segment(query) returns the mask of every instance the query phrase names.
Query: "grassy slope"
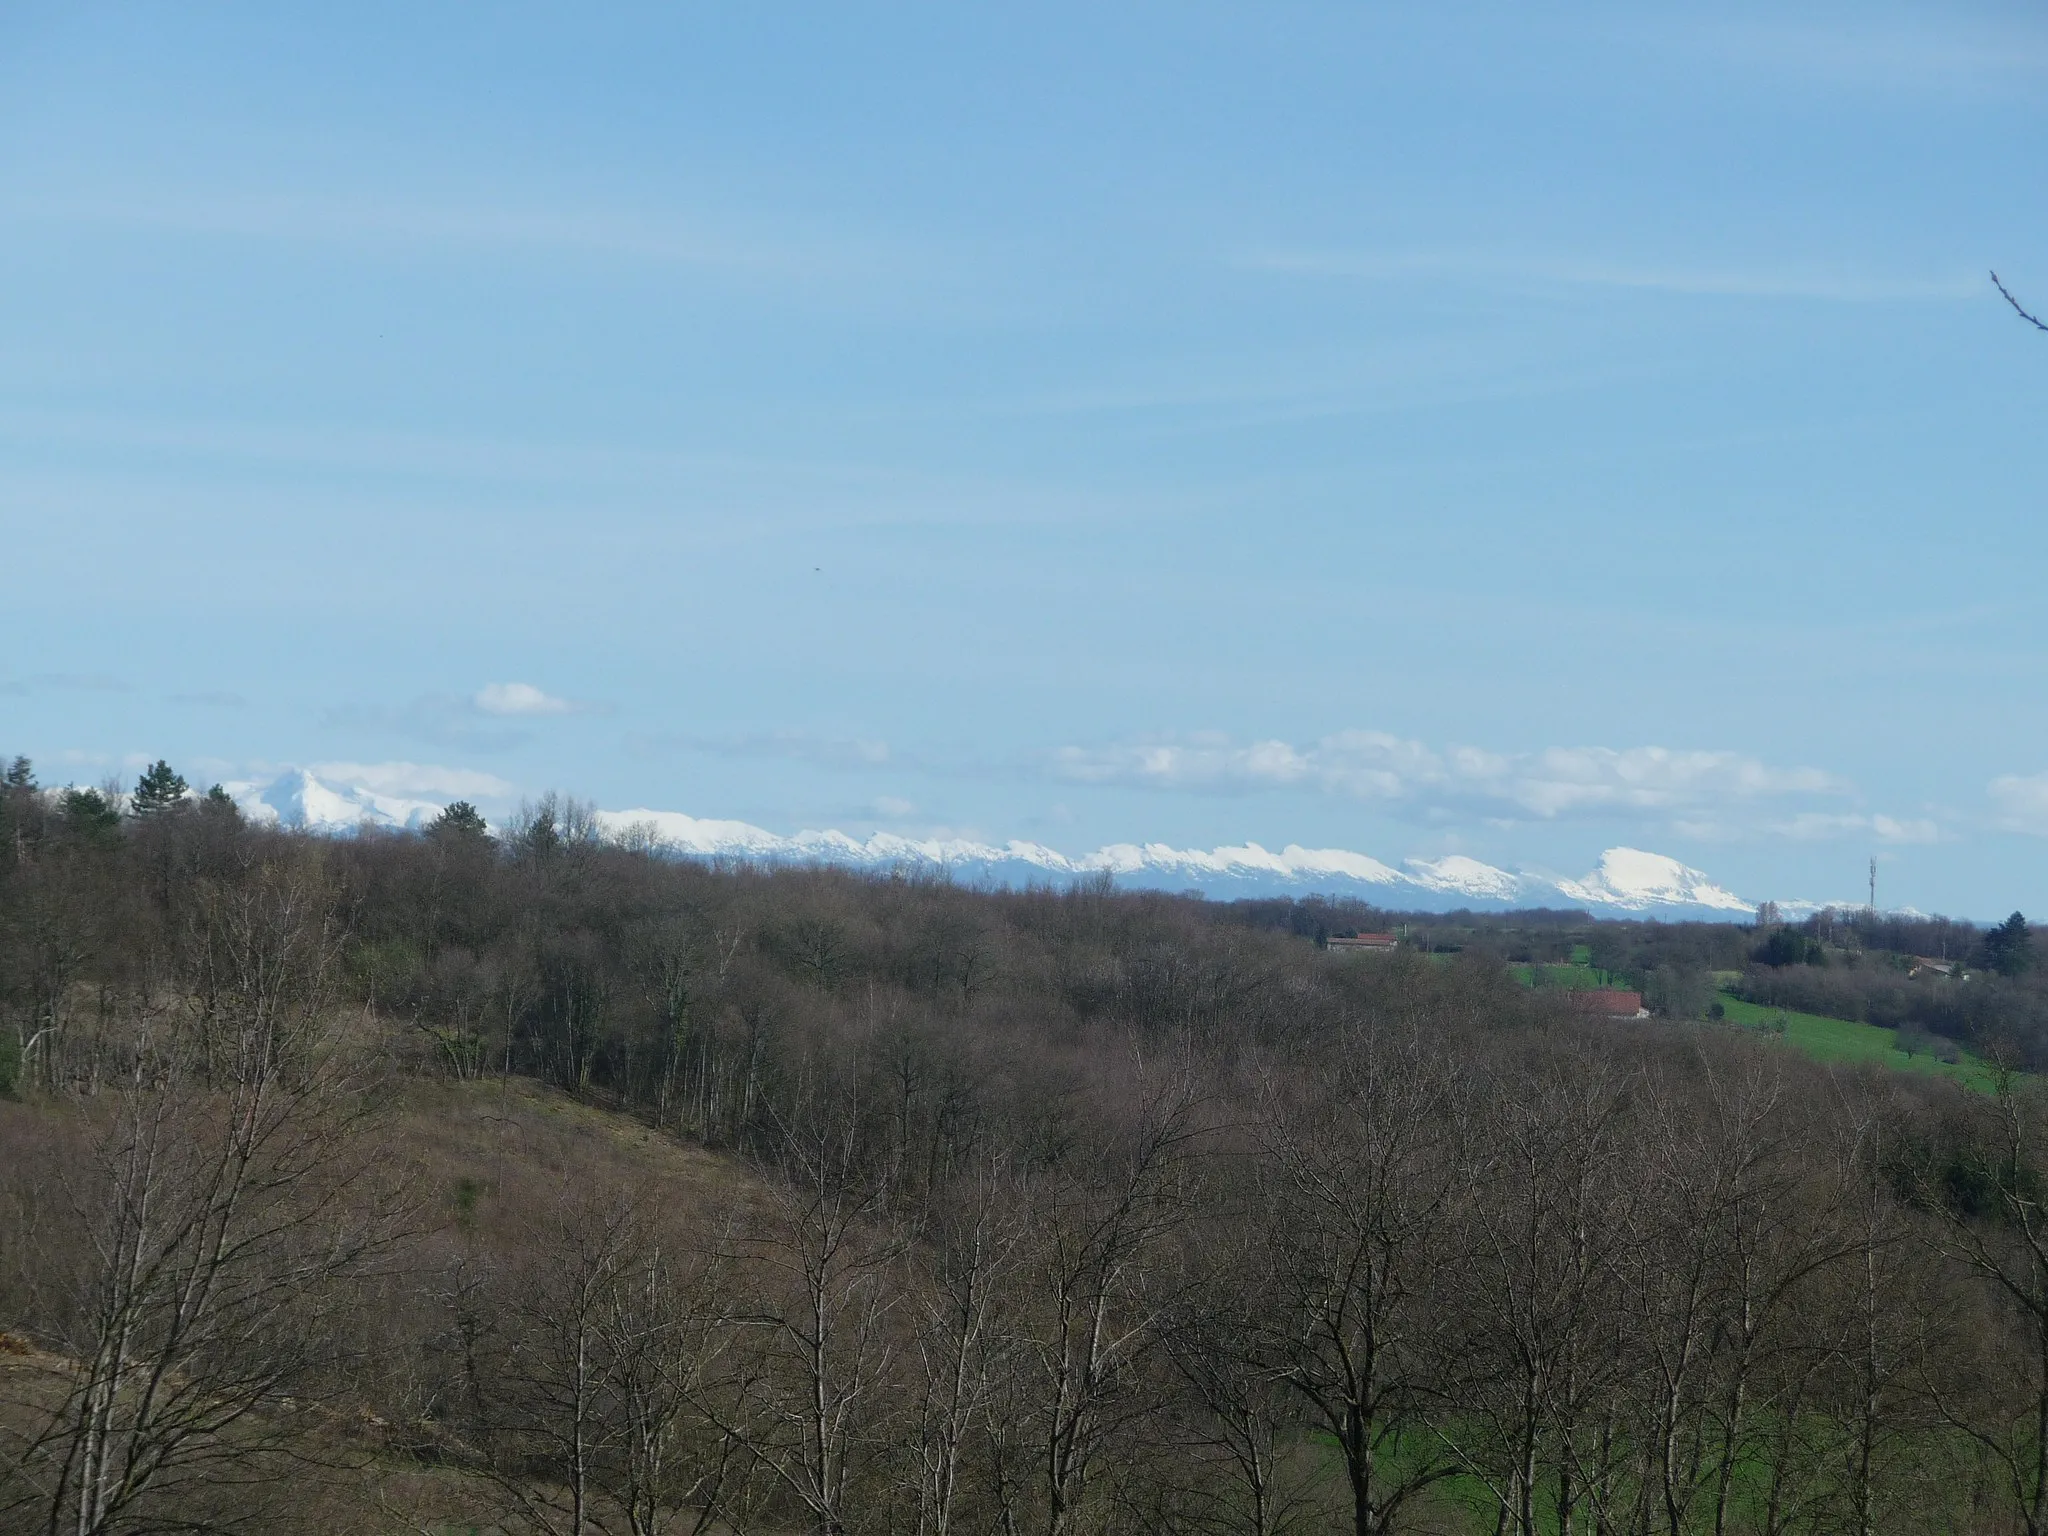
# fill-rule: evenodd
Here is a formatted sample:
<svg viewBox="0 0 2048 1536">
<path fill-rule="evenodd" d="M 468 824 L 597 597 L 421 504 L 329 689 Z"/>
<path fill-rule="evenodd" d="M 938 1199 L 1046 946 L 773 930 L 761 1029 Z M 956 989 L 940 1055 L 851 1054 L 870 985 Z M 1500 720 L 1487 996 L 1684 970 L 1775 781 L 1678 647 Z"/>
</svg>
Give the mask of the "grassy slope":
<svg viewBox="0 0 2048 1536">
<path fill-rule="evenodd" d="M 1878 1026 L 1803 1013 L 1747 1002 L 1725 995 L 1721 999 L 1728 1021 L 1758 1030 L 1814 1058 L 1826 1062 L 1867 1063 L 1885 1067 L 1947 1076 L 1979 1091 L 1990 1091 L 1996 1081 L 1991 1066 L 1965 1052 L 1957 1063 L 1946 1063 L 1925 1052 L 1910 1056 L 1897 1048 L 1895 1032 Z M 1781 1019 L 1786 1028 L 1780 1037 L 1772 1027 Z"/>
<path fill-rule="evenodd" d="M 1947 1063 L 1925 1052 L 1909 1056 L 1898 1048 L 1894 1031 L 1870 1024 L 1808 1014 L 1742 1001 L 1723 991 L 1720 998 L 1729 1022 L 1759 1030 L 1818 1061 L 1860 1064 L 1946 1076 L 1979 1091 L 1990 1092 L 1996 1080 L 1993 1068 L 1965 1051 L 1956 1063 Z M 1577 990 L 1610 987 L 1632 990 L 1632 983 L 1579 961 L 1575 950 L 1575 964 L 1510 965 L 1510 974 L 1523 985 L 1543 989 Z M 1723 989 L 1740 979 L 1740 972 L 1715 972 L 1715 981 Z M 1780 1036 L 1772 1026 L 1781 1019 L 1786 1027 Z"/>
<path fill-rule="evenodd" d="M 379 1107 L 376 1134 L 389 1156 L 412 1172 L 419 1228 L 431 1234 L 415 1262 L 444 1262 L 455 1233 L 464 1230 L 485 1253 L 502 1252 L 521 1239 L 523 1219 L 557 1200 L 585 1198 L 598 1205 L 629 1190 L 711 1220 L 727 1208 L 759 1199 L 761 1187 L 746 1166 L 650 1129 L 633 1119 L 525 1079 L 465 1083 L 399 1078 Z M 332 1536 L 382 1536 L 398 1530 L 442 1536 L 501 1529 L 502 1500 L 493 1487 L 461 1466 L 461 1456 L 419 1456 L 413 1449 L 439 1439 L 430 1426 L 389 1424 L 368 1412 L 337 1406 L 306 1409 L 293 1427 L 302 1473 L 290 1495 L 295 1507 L 269 1529 Z M 69 1362 L 0 1331 L 0 1418 L 53 1407 L 69 1383 Z M 28 1119 L 66 1112 L 48 1104 L 0 1101 L 0 1115 Z M 381 1343 L 374 1320 L 365 1344 L 374 1351 Z"/>
</svg>

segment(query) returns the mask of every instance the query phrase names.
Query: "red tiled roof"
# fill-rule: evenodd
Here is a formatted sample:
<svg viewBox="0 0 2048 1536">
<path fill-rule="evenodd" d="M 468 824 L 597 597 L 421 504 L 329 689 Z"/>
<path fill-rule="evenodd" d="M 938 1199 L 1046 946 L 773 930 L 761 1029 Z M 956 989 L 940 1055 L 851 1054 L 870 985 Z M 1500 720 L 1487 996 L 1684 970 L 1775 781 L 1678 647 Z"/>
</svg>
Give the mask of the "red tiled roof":
<svg viewBox="0 0 2048 1536">
<path fill-rule="evenodd" d="M 1631 1017 L 1643 1011 L 1642 995 L 1638 992 L 1609 989 L 1588 989 L 1570 993 L 1573 1004 L 1586 1012 L 1615 1017 Z"/>
</svg>

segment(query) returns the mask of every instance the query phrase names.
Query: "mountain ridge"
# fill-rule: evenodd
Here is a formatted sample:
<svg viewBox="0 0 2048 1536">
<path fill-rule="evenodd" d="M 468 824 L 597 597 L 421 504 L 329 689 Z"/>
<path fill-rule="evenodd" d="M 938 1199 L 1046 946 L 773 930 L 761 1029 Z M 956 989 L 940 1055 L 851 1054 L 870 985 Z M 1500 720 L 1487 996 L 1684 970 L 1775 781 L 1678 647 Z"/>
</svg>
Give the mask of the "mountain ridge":
<svg viewBox="0 0 2048 1536">
<path fill-rule="evenodd" d="M 609 836 L 634 839 L 679 857 L 824 864 L 875 871 L 905 869 L 941 871 L 953 877 L 1011 886 L 1107 876 L 1121 888 L 1195 892 L 1223 899 L 1275 895 L 1332 895 L 1407 910 L 1491 909 L 1566 906 L 1619 916 L 1732 917 L 1752 913 L 1754 904 L 1671 856 L 1623 846 L 1604 850 L 1595 869 L 1577 879 L 1534 870 L 1508 871 L 1464 855 L 1405 859 L 1397 866 L 1359 851 L 1288 844 L 1276 851 L 1252 841 L 1204 850 L 1177 848 L 1165 843 L 1111 843 L 1078 857 L 1023 838 L 999 844 L 964 838 L 915 838 L 883 831 L 861 838 L 833 829 L 780 834 L 739 820 L 694 817 L 682 812 L 638 808 L 595 812 L 598 825 Z M 224 786 L 252 820 L 334 835 L 371 827 L 416 831 L 438 815 L 445 802 L 324 780 L 305 768 L 291 768 L 266 781 L 238 781 Z"/>
</svg>

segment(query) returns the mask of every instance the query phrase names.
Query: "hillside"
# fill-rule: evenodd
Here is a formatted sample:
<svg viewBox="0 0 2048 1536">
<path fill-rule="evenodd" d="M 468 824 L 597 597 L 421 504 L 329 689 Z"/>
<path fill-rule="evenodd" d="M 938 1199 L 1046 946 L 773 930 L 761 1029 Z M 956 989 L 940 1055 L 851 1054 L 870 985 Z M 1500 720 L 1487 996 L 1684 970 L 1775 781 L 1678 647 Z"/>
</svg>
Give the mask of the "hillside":
<svg viewBox="0 0 2048 1536">
<path fill-rule="evenodd" d="M 0 1529 L 361 1529 L 1120 1532 L 1583 1529 L 1596 1510 L 1677 1509 L 1676 1530 L 1751 1527 L 1778 1487 L 1817 1532 L 1858 1530 L 1873 1503 L 1915 1528 L 1999 1528 L 2034 1491 L 2007 1474 L 2048 1385 L 2007 1365 L 2040 1358 L 2048 1323 L 1999 1299 L 2048 1278 L 2013 1224 L 2031 1210 L 2048 1111 L 2032 1079 L 1986 1095 L 1936 1075 L 1813 1063 L 1720 1021 L 1590 1019 L 1510 968 L 1559 966 L 1683 988 L 1733 954 L 1743 977 L 1894 975 L 1810 958 L 1852 937 L 1799 931 L 1799 967 L 1749 960 L 1793 950 L 1732 925 L 1594 924 L 1571 912 L 1402 918 L 1396 950 L 1343 956 L 1318 941 L 1389 915 L 1332 901 L 1205 902 L 1103 884 L 1012 892 L 834 869 L 716 868 L 603 838 L 569 815 L 496 839 L 458 818 L 425 833 L 321 838 L 254 825 L 221 800 L 133 818 L 65 817 L 28 793 L 1 801 L 0 982 L 12 1099 L 0 1103 L 0 1333 Z M 1588 1472 L 1586 1444 L 1622 1449 Z"/>
</svg>

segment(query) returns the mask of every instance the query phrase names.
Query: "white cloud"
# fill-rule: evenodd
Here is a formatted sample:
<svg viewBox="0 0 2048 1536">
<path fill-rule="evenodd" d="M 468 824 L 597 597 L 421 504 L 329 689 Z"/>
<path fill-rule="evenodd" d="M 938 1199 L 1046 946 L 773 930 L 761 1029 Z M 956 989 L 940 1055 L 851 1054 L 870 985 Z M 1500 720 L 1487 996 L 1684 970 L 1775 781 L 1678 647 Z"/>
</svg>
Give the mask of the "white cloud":
<svg viewBox="0 0 2048 1536">
<path fill-rule="evenodd" d="M 917 807 L 910 801 L 895 796 L 881 796 L 872 801 L 872 808 L 876 816 L 884 819 L 899 820 L 913 814 Z"/>
<path fill-rule="evenodd" d="M 1988 793 L 1997 811 L 1997 824 L 2004 830 L 2048 836 L 2048 773 L 2031 775 L 2003 775 L 1990 782 Z"/>
<path fill-rule="evenodd" d="M 1771 824 L 1766 830 L 1798 841 L 1819 841 L 1861 835 L 1884 844 L 1928 844 L 1940 841 L 1940 829 L 1932 819 L 1903 819 L 1881 814 L 1804 812 L 1785 821 Z"/>
<path fill-rule="evenodd" d="M 372 764 L 339 761 L 311 764 L 311 772 L 322 781 L 393 795 L 501 799 L 514 795 L 516 786 L 492 774 L 469 769 L 399 761 Z"/>
<path fill-rule="evenodd" d="M 801 731 L 778 731 L 721 737 L 681 735 L 659 735 L 634 738 L 636 746 L 650 750 L 680 749 L 723 757 L 784 759 L 835 767 L 877 767 L 894 761 L 889 745 L 883 740 L 823 736 Z"/>
<path fill-rule="evenodd" d="M 1515 820 L 1616 813 L 1676 814 L 1730 804 L 1847 793 L 1848 783 L 1819 769 L 1773 766 L 1734 751 L 1577 747 L 1508 754 L 1457 746 L 1441 749 L 1381 732 L 1358 730 L 1338 733 L 1304 747 L 1277 740 L 1239 744 L 1219 735 L 1091 748 L 1068 747 L 1053 754 L 1053 772 L 1069 780 L 1216 792 L 1295 788 L 1355 800 L 1390 802 L 1430 810 L 1462 810 Z"/>
<path fill-rule="evenodd" d="M 501 716 L 557 715 L 574 712 L 578 706 L 568 700 L 552 696 L 528 683 L 489 683 L 474 696 L 475 707 L 484 713 Z"/>
</svg>

